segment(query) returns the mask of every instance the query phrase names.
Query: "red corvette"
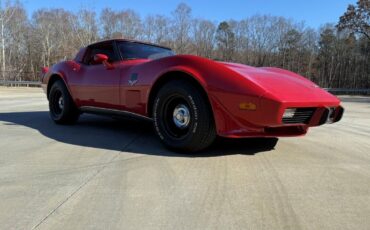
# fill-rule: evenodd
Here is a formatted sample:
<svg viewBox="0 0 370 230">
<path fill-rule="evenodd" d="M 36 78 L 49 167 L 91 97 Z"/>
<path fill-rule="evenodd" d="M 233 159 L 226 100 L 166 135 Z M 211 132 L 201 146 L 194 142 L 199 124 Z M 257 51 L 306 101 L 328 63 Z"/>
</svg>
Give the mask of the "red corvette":
<svg viewBox="0 0 370 230">
<path fill-rule="evenodd" d="M 183 151 L 197 151 L 207 147 L 219 136 L 233 138 L 258 137 L 271 138 L 283 136 L 295 136 L 304 135 L 310 127 L 339 121 L 344 111 L 338 98 L 325 91 L 312 82 L 299 75 L 283 69 L 267 67 L 257 68 L 235 63 L 219 62 L 196 56 L 186 55 L 175 55 L 171 49 L 156 45 L 130 40 L 116 39 L 96 43 L 80 50 L 74 60 L 61 62 L 50 68 L 43 68 L 42 84 L 48 98 L 51 118 L 58 124 L 70 124 L 76 122 L 82 113 L 91 113 L 111 115 L 133 115 L 152 120 L 157 134 L 164 144 L 170 148 Z"/>
</svg>

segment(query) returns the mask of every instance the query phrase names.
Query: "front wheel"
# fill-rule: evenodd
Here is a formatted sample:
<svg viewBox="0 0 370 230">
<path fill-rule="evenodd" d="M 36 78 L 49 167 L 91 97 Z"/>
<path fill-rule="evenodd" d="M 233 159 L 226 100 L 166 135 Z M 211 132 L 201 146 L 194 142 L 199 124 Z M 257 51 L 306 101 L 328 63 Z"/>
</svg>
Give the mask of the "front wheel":
<svg viewBox="0 0 370 230">
<path fill-rule="evenodd" d="M 58 81 L 54 82 L 50 89 L 49 98 L 49 106 L 50 116 L 55 123 L 62 124 L 71 124 L 75 123 L 78 119 L 80 114 L 73 101 L 66 87 L 62 81 L 58 80 Z"/>
<path fill-rule="evenodd" d="M 212 111 L 205 94 L 204 96 L 199 89 L 187 81 L 179 80 L 167 82 L 159 91 L 155 100 L 153 111 L 155 130 L 162 141 L 168 148 L 179 151 L 184 151 L 193 152 L 202 150 L 212 144 L 216 136 L 215 126 Z"/>
</svg>

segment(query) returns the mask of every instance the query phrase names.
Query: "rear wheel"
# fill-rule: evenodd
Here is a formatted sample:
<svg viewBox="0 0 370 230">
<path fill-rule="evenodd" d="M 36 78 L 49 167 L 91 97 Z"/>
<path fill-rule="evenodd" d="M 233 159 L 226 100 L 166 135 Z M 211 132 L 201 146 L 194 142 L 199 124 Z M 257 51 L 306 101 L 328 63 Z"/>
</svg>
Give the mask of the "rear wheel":
<svg viewBox="0 0 370 230">
<path fill-rule="evenodd" d="M 209 146 L 214 141 L 216 134 L 213 116 L 209 102 L 197 87 L 186 81 L 181 80 L 167 82 L 159 91 L 155 100 L 153 111 L 153 115 L 155 128 L 158 135 L 162 141 L 168 148 L 179 151 L 185 151 L 192 152 L 199 151 Z"/>
<path fill-rule="evenodd" d="M 62 81 L 58 80 L 58 81 L 54 82 L 50 89 L 49 98 L 49 106 L 50 116 L 55 123 L 62 124 L 71 124 L 75 123 L 78 119 L 80 114 L 73 101 L 66 87 Z"/>
</svg>

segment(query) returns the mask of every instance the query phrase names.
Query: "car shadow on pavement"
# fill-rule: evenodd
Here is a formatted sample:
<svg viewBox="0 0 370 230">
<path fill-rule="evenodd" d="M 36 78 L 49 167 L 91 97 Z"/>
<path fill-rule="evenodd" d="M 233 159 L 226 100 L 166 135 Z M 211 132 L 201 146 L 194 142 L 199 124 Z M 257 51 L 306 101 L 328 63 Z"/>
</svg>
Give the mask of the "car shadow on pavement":
<svg viewBox="0 0 370 230">
<path fill-rule="evenodd" d="M 5 125 L 18 125 L 28 127 L 39 131 L 42 135 L 62 143 L 101 149 L 128 152 L 151 155 L 175 157 L 213 157 L 236 154 L 253 155 L 257 153 L 273 150 L 259 139 L 229 139 L 219 138 L 211 147 L 204 151 L 195 154 L 177 153 L 166 149 L 160 142 L 154 132 L 153 127 L 151 122 L 131 119 L 122 119 L 116 120 L 109 117 L 90 115 L 82 115 L 79 121 L 74 125 L 65 126 L 56 124 L 51 120 L 47 111 L 39 111 L 35 112 L 18 112 L 0 113 L 0 121 Z"/>
</svg>

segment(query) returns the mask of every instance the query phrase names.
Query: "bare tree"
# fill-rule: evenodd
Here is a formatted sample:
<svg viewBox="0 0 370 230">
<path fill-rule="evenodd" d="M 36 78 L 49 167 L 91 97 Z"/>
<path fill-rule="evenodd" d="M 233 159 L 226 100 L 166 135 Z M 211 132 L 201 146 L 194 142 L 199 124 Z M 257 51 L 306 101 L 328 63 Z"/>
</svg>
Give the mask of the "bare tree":
<svg viewBox="0 0 370 230">
<path fill-rule="evenodd" d="M 210 21 L 206 20 L 197 19 L 193 21 L 193 39 L 196 52 L 197 55 L 202 56 L 209 58 L 213 58 L 213 53 L 215 46 L 215 40 L 216 28 L 215 24 Z"/>
<path fill-rule="evenodd" d="M 10 20 L 13 18 L 16 7 L 12 7 L 12 5 L 10 1 L 6 1 L 4 9 L 3 6 L 2 1 L 0 0 L 0 17 L 1 37 L 1 63 L 2 61 L 1 67 L 2 77 L 5 82 L 6 78 L 6 74 L 7 70 L 6 65 L 6 50 L 5 52 L 6 46 L 6 34 L 7 26 Z"/>
<path fill-rule="evenodd" d="M 114 11 L 109 8 L 107 8 L 102 11 L 100 18 L 101 23 L 103 26 L 103 37 L 105 38 L 122 37 L 130 39 L 138 39 L 142 38 L 142 30 L 141 19 L 139 15 L 135 12 L 131 10 L 119 11 Z"/>
<path fill-rule="evenodd" d="M 74 48 L 74 44 L 71 44 L 70 41 L 73 40 L 73 33 L 70 32 L 73 31 L 71 20 L 71 13 L 66 11 L 62 9 L 53 9 L 51 10 L 40 10 L 36 11 L 33 15 L 33 36 L 41 46 L 41 58 L 43 66 L 49 66 L 59 60 L 62 60 L 72 56 L 76 52 L 76 48 Z"/>
<path fill-rule="evenodd" d="M 240 20 L 230 20 L 219 23 L 192 17 L 190 7 L 183 3 L 178 5 L 170 17 L 159 15 L 152 15 L 142 19 L 138 13 L 129 9 L 121 10 L 103 9 L 99 15 L 94 10 L 82 9 L 75 13 L 61 9 L 41 9 L 34 12 L 30 20 L 27 16 L 27 12 L 20 2 L 8 0 L 5 4 L 0 4 L 0 67 L 2 79 L 37 79 L 40 66 L 49 66 L 61 60 L 72 58 L 81 46 L 85 46 L 97 40 L 122 37 L 132 39 L 144 40 L 171 47 L 179 54 L 194 54 L 210 58 L 215 58 L 257 66 L 274 66 L 288 69 L 301 74 L 311 79 L 323 87 L 370 87 L 370 41 L 368 37 L 369 21 L 369 0 L 359 0 L 356 6 L 350 6 L 341 18 L 337 26 L 327 25 L 318 30 L 307 27 L 303 23 L 280 17 L 265 15 L 257 15 Z"/>
<path fill-rule="evenodd" d="M 257 15 L 248 19 L 249 26 L 248 35 L 250 43 L 252 47 L 252 53 L 253 57 L 252 64 L 254 65 L 261 66 L 265 65 L 268 57 L 271 52 L 278 47 L 279 39 L 276 32 L 277 31 L 275 26 L 279 23 L 279 18 L 270 16 L 263 16 Z"/>
<path fill-rule="evenodd" d="M 8 60 L 7 68 L 8 78 L 12 77 L 12 80 L 15 79 L 21 80 L 22 75 L 26 68 L 28 62 L 27 59 L 27 48 L 26 43 L 28 24 L 27 14 L 24 8 L 20 5 L 14 5 L 9 8 L 12 12 L 12 18 L 8 22 L 6 26 L 6 30 L 5 36 L 7 41 L 7 45 L 5 50 L 6 60 Z"/>
<path fill-rule="evenodd" d="M 171 32 L 170 23 L 170 19 L 164 16 L 160 15 L 157 15 L 153 16 L 148 16 L 143 24 L 144 32 L 143 30 L 143 35 L 145 39 L 151 42 L 152 42 L 163 45 L 171 45 L 170 42 L 170 30 Z"/>
<path fill-rule="evenodd" d="M 117 30 L 122 33 L 124 38 L 133 39 L 139 39 L 143 36 L 140 35 L 142 34 L 141 27 L 142 29 L 141 23 L 141 19 L 139 15 L 135 12 L 131 10 L 125 10 L 127 11 L 123 11 L 117 12 L 116 16 L 118 21 L 118 26 Z"/>
<path fill-rule="evenodd" d="M 109 38 L 113 37 L 114 32 L 116 32 L 117 28 L 117 19 L 116 14 L 113 10 L 109 8 L 104 8 L 106 9 L 103 9 L 100 15 L 100 23 L 102 27 L 102 38 Z"/>
<path fill-rule="evenodd" d="M 173 14 L 173 25 L 172 32 L 174 39 L 174 44 L 175 50 L 179 53 L 184 53 L 187 51 L 189 44 L 190 39 L 189 37 L 191 22 L 191 8 L 187 5 L 184 3 L 180 3 L 172 14 Z"/>
<path fill-rule="evenodd" d="M 77 48 L 80 47 L 85 46 L 97 40 L 98 38 L 98 27 L 96 21 L 96 13 L 93 11 L 85 9 L 81 9 L 77 14 L 78 15 L 71 15 L 71 24 L 73 31 L 73 35 L 75 36 L 77 45 L 76 43 Z"/>
</svg>

